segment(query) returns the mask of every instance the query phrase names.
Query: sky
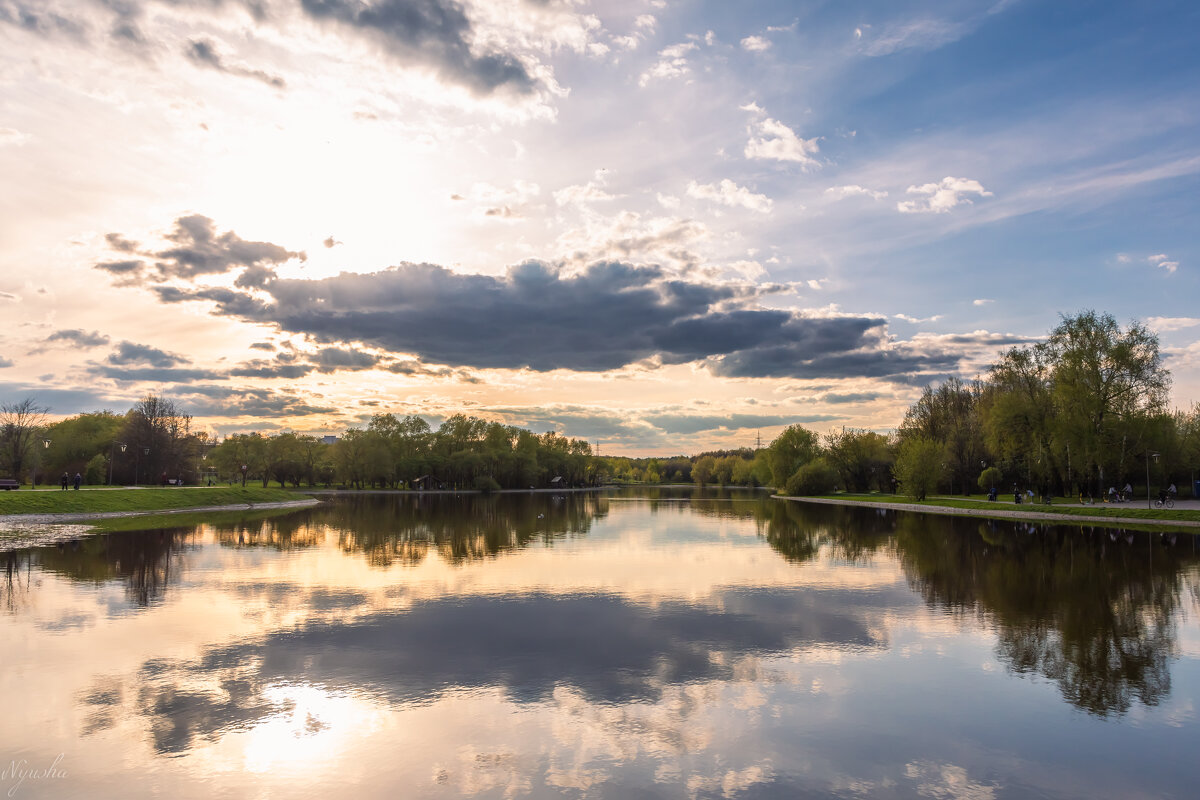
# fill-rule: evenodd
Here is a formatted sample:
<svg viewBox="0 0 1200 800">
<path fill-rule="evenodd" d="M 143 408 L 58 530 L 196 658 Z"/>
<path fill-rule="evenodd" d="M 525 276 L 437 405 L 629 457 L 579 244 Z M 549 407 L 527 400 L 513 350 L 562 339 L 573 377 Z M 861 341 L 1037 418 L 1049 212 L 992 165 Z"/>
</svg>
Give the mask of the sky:
<svg viewBox="0 0 1200 800">
<path fill-rule="evenodd" d="M 673 454 L 765 444 L 785 427 L 894 429 L 925 384 L 982 375 L 1004 349 L 1038 342 L 1065 316 L 1090 308 L 1155 330 L 1173 380 L 1172 406 L 1200 402 L 1200 287 L 1196 235 L 1200 198 L 1200 6 L 1186 2 L 1149 3 L 929 0 L 922 2 L 722 2 L 634 0 L 0 0 L 0 402 L 34 398 L 58 417 L 105 409 L 123 412 L 150 392 L 174 399 L 204 431 L 341 433 L 378 413 L 421 414 L 435 426 L 455 412 L 589 440 L 602 454 Z"/>
</svg>

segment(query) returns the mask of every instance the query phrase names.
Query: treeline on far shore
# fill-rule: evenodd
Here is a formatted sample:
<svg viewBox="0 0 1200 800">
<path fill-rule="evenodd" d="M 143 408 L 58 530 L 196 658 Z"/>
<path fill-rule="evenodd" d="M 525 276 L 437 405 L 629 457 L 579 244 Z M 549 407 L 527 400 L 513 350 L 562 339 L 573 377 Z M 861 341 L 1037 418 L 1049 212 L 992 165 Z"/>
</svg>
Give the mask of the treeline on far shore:
<svg viewBox="0 0 1200 800">
<path fill-rule="evenodd" d="M 635 482 L 682 481 L 731 485 L 770 485 L 790 495 L 826 494 L 837 489 L 859 492 L 898 490 L 919 500 L 933 493 L 970 494 L 1029 490 L 1041 495 L 1098 497 L 1129 485 L 1142 497 L 1175 485 L 1184 496 L 1192 492 L 1200 472 L 1200 403 L 1187 410 L 1169 410 L 1166 402 L 1172 378 L 1164 366 L 1157 336 L 1137 321 L 1123 328 L 1109 315 L 1086 311 L 1066 317 L 1040 343 L 1010 348 L 979 378 L 968 382 L 953 378 L 925 388 L 894 433 L 846 429 L 821 436 L 800 426 L 789 427 L 765 449 L 708 454 L 692 459 L 609 459 L 608 472 Z"/>
<path fill-rule="evenodd" d="M 893 433 L 847 428 L 821 435 L 798 425 L 789 426 L 767 447 L 650 459 L 594 455 L 587 441 L 539 433 L 458 413 L 434 429 L 422 417 L 376 414 L 364 428 L 352 428 L 333 440 L 297 432 L 234 434 L 216 442 L 170 399 L 149 395 L 123 415 L 103 410 L 50 423 L 48 410 L 32 399 L 0 406 L 0 476 L 49 484 L 78 473 L 85 484 L 186 484 L 259 481 L 264 485 L 482 489 L 589 486 L 611 483 L 685 483 L 732 486 L 768 486 L 790 495 L 900 490 L 919 500 L 932 493 L 969 494 L 1017 487 L 1055 496 L 1100 495 L 1131 483 L 1140 495 L 1175 484 L 1187 495 L 1200 468 L 1200 403 L 1187 411 L 1166 408 L 1171 376 L 1163 365 L 1157 337 L 1137 321 L 1122 329 L 1110 316 L 1088 311 L 1066 318 L 1036 345 L 1012 347 L 989 367 L 985 376 L 968 382 L 953 378 L 925 389 Z"/>
</svg>

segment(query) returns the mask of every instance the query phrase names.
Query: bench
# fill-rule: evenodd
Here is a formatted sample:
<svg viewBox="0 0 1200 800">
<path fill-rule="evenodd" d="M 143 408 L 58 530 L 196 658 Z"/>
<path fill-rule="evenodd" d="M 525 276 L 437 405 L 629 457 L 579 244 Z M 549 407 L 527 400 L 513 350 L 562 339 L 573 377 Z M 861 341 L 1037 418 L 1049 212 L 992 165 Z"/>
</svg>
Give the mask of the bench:
<svg viewBox="0 0 1200 800">
<path fill-rule="evenodd" d="M 20 485 L 15 479 L 0 479 L 0 489 L 7 491 L 20 489 Z"/>
</svg>

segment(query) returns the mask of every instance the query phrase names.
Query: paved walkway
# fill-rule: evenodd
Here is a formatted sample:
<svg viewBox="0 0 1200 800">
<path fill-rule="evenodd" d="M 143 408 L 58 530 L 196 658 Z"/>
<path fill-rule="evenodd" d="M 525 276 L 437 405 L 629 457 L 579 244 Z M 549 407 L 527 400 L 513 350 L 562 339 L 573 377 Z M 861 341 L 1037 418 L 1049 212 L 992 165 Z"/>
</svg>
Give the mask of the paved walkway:
<svg viewBox="0 0 1200 800">
<path fill-rule="evenodd" d="M 1031 511 L 1017 510 L 1031 508 L 1028 504 L 1017 505 L 1011 502 L 996 501 L 994 509 L 970 509 L 945 506 L 916 505 L 899 502 L 844 500 L 825 498 L 795 497 L 779 495 L 780 499 L 819 504 L 854 506 L 936 514 L 995 518 L 999 517 L 1018 520 L 1037 520 L 1070 522 L 1084 524 L 1111 524 L 1148 525 L 1177 528 L 1200 528 L 1200 521 L 1129 517 L 1092 517 L 1043 511 Z M 1200 510 L 1200 501 L 1192 500 L 1176 501 L 1175 510 Z M 1140 506 L 1136 501 L 1120 504 L 1096 504 L 1100 507 L 1118 509 L 1123 508 L 1146 508 L 1144 499 Z M 1060 506 L 1080 508 L 1079 503 L 1068 503 L 1064 501 Z M 1053 508 L 1054 506 L 1039 506 L 1034 503 L 1034 508 Z M 934 497 L 930 500 L 952 499 Z"/>
</svg>

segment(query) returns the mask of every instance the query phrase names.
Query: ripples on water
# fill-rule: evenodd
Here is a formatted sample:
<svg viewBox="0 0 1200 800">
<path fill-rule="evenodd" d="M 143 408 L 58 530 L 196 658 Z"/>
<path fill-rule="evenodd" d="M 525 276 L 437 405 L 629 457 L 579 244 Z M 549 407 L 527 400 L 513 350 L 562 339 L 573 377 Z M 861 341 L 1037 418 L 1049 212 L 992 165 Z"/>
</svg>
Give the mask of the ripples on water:
<svg viewBox="0 0 1200 800">
<path fill-rule="evenodd" d="M 1027 525 L 787 503 L 759 494 L 657 490 L 599 494 L 341 498 L 321 508 L 271 518 L 94 536 L 3 553 L 4 724 L 0 728 L 0 788 L 23 797 L 191 796 L 384 797 L 1064 797 L 1193 796 L 1196 777 L 1200 562 L 1192 535 Z"/>
</svg>

